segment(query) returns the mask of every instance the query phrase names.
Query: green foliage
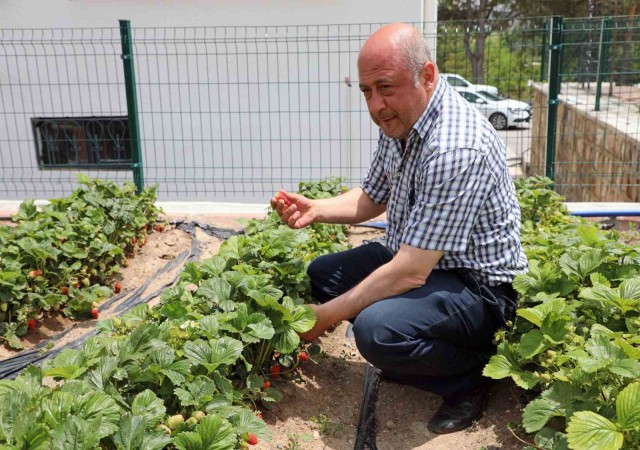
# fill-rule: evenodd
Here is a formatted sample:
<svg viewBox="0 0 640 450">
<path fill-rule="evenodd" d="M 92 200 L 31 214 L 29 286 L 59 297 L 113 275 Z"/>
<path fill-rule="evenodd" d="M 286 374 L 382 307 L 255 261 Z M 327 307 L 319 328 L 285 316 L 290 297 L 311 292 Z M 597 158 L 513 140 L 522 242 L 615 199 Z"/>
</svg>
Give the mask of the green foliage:
<svg viewBox="0 0 640 450">
<path fill-rule="evenodd" d="M 27 319 L 39 319 L 48 312 L 60 310 L 70 318 L 89 317 L 93 304 L 113 294 L 107 285 L 129 255 L 133 255 L 137 247 L 132 243 L 133 237 L 143 243 L 148 226 L 157 221 L 161 212 L 154 204 L 156 197 L 156 187 L 149 188 L 139 194 L 135 194 L 135 186 L 129 181 L 120 186 L 111 181 L 95 180 L 82 175 L 77 178 L 82 186 L 66 198 L 51 199 L 49 204 L 38 209 L 32 200 L 25 200 L 12 218 L 16 223 L 14 227 L 0 226 L 0 336 L 13 348 L 22 348 L 19 338 L 27 332 Z"/>
<path fill-rule="evenodd" d="M 345 248 L 338 238 L 345 239 L 342 228 L 318 227 L 293 231 L 271 217 L 249 223 L 245 233 L 227 240 L 217 255 L 204 261 L 187 264 L 177 284 L 163 292 L 159 304 L 150 309 L 145 305 L 137 306 L 123 316 L 98 322 L 98 335 L 88 338 L 80 350 L 64 350 L 40 368 L 31 367 L 14 381 L 0 381 L 0 448 L 86 449 L 233 449 L 241 447 L 250 432 L 262 439 L 270 438 L 269 428 L 256 414 L 256 408 L 269 410 L 284 397 L 279 388 L 264 383 L 295 377 L 300 340 L 298 334 L 310 330 L 316 321 L 313 311 L 303 304 L 311 298 L 305 269 L 314 256 Z M 335 180 L 318 185 L 306 184 L 307 192 L 335 192 Z M 44 375 L 62 383 L 54 388 L 42 387 Z M 26 204 L 20 214 L 31 221 L 36 213 Z M 277 365 L 280 369 L 277 375 L 270 369 Z"/>
<path fill-rule="evenodd" d="M 525 431 L 536 434 L 536 444 L 545 449 L 567 448 L 576 449 L 634 449 L 640 444 L 640 383 L 636 383 L 640 376 L 640 247 L 622 243 L 615 232 L 601 231 L 585 220 L 568 216 L 559 196 L 549 190 L 550 180 L 542 178 L 518 180 L 517 187 L 523 221 L 522 238 L 529 261 L 530 273 L 517 276 L 513 285 L 520 295 L 520 306 L 512 330 L 497 332 L 498 350 L 484 370 L 484 375 L 497 379 L 510 377 L 523 389 L 540 389 L 540 395 L 528 404 L 523 413 L 522 421 Z"/>
</svg>

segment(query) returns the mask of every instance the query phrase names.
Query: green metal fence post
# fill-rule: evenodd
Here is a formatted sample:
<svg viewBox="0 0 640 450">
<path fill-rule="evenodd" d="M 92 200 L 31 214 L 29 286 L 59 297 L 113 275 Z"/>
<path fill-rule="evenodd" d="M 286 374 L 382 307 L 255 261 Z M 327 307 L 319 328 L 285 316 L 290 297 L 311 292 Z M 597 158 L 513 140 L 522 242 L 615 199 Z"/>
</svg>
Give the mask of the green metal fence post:
<svg viewBox="0 0 640 450">
<path fill-rule="evenodd" d="M 545 19 L 543 26 L 542 38 L 541 55 L 541 63 L 540 82 L 544 82 L 545 77 L 546 73 L 546 62 L 548 51 L 547 42 L 548 44 L 548 38 L 549 28 L 548 23 Z"/>
<path fill-rule="evenodd" d="M 600 111 L 600 102 L 602 91 L 601 86 L 604 78 L 608 71 L 608 59 L 610 43 L 610 31 L 611 27 L 610 24 L 611 20 L 608 16 L 602 19 L 602 23 L 599 46 L 599 54 L 597 70 L 596 98 L 595 101 L 595 111 Z M 606 77 L 610 80 L 610 77 Z"/>
<path fill-rule="evenodd" d="M 546 168 L 545 173 L 548 178 L 555 180 L 556 129 L 557 125 L 558 96 L 560 89 L 560 59 L 562 48 L 562 17 L 558 16 L 552 17 L 551 32 L 551 39 L 549 61 L 549 84 L 547 124 Z"/>
<path fill-rule="evenodd" d="M 139 129 L 137 101 L 135 71 L 133 57 L 133 46 L 131 36 L 130 20 L 119 20 L 122 50 L 122 55 L 127 103 L 130 146 L 132 161 L 133 178 L 139 194 L 143 190 L 144 186 L 144 180 Z"/>
</svg>

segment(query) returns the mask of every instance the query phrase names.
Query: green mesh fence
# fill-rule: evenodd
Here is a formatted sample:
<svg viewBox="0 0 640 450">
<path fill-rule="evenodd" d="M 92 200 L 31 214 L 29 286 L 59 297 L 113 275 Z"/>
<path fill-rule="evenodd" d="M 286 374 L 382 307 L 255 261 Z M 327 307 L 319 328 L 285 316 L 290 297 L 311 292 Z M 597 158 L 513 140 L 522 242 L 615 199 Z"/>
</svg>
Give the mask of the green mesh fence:
<svg viewBox="0 0 640 450">
<path fill-rule="evenodd" d="M 299 181 L 340 175 L 349 186 L 356 186 L 365 174 L 378 137 L 358 88 L 356 61 L 360 46 L 382 24 L 362 24 L 262 27 L 183 27 L 137 28 L 133 22 L 131 38 L 137 112 L 139 143 L 145 184 L 160 184 L 159 195 L 163 200 L 264 201 L 278 188 L 296 189 Z M 514 177 L 553 171 L 557 189 L 571 200 L 639 201 L 638 131 L 640 60 L 638 17 L 586 18 L 563 20 L 556 36 L 562 40 L 552 43 L 551 18 L 415 24 L 433 46 L 441 74 L 487 117 L 506 143 L 508 164 Z M 131 179 L 136 147 L 131 130 L 120 28 L 96 29 L 0 29 L 0 199 L 44 198 L 68 194 L 75 186 L 75 172 L 117 180 Z M 558 99 L 549 98 L 549 83 L 559 85 Z M 548 122 L 550 106 L 557 118 L 552 128 Z M 551 71 L 554 54 L 560 63 Z"/>
<path fill-rule="evenodd" d="M 563 19 L 561 63 L 559 72 L 555 75 L 560 82 L 557 125 L 555 161 L 555 189 L 571 200 L 640 202 L 640 17 L 606 17 L 589 19 Z M 542 86 L 541 101 L 545 99 L 546 86 Z"/>
</svg>

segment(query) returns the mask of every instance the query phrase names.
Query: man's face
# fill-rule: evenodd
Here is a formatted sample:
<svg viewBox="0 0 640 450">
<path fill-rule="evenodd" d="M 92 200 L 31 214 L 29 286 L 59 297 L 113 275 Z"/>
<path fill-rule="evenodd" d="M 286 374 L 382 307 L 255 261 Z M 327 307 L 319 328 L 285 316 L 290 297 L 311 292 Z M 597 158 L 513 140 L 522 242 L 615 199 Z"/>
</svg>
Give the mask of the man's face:
<svg viewBox="0 0 640 450">
<path fill-rule="evenodd" d="M 401 57 L 396 54 L 385 57 L 380 55 L 373 55 L 369 52 L 359 58 L 358 65 L 360 84 L 360 88 L 364 95 L 371 117 L 375 124 L 379 126 L 388 137 L 402 140 L 406 139 L 413 126 L 422 114 L 427 106 L 429 98 L 427 86 L 429 81 L 429 69 L 423 69 L 416 83 L 412 74 L 406 67 Z"/>
</svg>

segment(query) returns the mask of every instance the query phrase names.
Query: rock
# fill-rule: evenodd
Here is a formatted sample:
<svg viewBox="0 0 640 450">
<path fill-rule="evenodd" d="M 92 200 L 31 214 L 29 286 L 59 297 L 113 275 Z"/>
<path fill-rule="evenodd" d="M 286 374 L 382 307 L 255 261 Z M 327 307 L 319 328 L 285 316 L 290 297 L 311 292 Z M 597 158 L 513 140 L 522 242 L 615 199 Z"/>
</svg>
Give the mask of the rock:
<svg viewBox="0 0 640 450">
<path fill-rule="evenodd" d="M 320 434 L 318 430 L 313 430 L 313 435 L 314 439 L 318 439 L 320 438 Z"/>
<path fill-rule="evenodd" d="M 428 428 L 426 423 L 422 422 L 413 422 L 411 427 L 415 432 L 426 435 L 430 435 L 431 433 Z"/>
<path fill-rule="evenodd" d="M 390 430 L 392 430 L 396 428 L 396 423 L 391 420 L 390 420 L 385 423 L 385 427 Z"/>
</svg>

